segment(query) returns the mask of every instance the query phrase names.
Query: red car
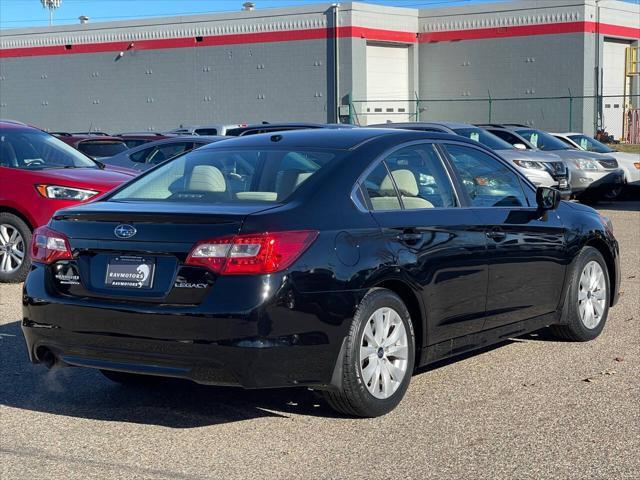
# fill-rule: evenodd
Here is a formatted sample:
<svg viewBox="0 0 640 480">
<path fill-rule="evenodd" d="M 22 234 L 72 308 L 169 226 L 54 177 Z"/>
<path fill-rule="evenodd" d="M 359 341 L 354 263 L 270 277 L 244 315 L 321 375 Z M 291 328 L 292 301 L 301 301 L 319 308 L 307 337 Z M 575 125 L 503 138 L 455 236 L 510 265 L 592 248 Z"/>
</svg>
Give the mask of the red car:
<svg viewBox="0 0 640 480">
<path fill-rule="evenodd" d="M 57 138 L 38 129 L 17 122 L 0 120 L 0 282 L 15 282 L 24 280 L 30 267 L 29 246 L 33 229 L 47 223 L 56 210 L 95 198 L 132 178 L 135 174 L 106 170 L 102 166 Z"/>
</svg>

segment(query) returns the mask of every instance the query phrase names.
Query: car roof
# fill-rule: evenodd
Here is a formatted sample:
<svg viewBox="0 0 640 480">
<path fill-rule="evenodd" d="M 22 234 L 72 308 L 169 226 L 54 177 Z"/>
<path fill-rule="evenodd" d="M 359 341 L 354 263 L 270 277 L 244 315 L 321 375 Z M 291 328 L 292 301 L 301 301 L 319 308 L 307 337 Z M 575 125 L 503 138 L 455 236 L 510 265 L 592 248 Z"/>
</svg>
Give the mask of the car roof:
<svg viewBox="0 0 640 480">
<path fill-rule="evenodd" d="M 114 136 L 123 137 L 142 137 L 146 138 L 153 137 L 165 137 L 166 135 L 167 134 L 156 132 L 124 132 L 122 133 L 114 134 Z"/>
<path fill-rule="evenodd" d="M 66 142 L 71 141 L 81 143 L 81 142 L 92 141 L 105 142 L 103 141 L 116 142 L 122 142 L 124 143 L 122 138 L 114 136 L 104 135 L 80 134 L 71 134 L 55 132 L 51 134 L 62 140 Z"/>
<path fill-rule="evenodd" d="M 426 132 L 411 130 L 396 129 L 352 128 L 339 129 L 317 128 L 319 129 L 295 130 L 290 130 L 246 136 L 232 137 L 221 143 L 203 147 L 201 149 L 236 147 L 242 148 L 249 147 L 275 147 L 321 149 L 346 150 L 354 149 L 367 142 L 380 138 L 387 138 L 395 136 L 402 142 L 414 140 L 449 140 L 467 143 L 478 147 L 478 143 L 460 136 L 443 133 Z"/>
<path fill-rule="evenodd" d="M 476 124 L 477 127 L 488 129 L 500 129 L 515 132 L 522 130 L 541 130 L 535 127 L 518 124 Z"/>
<path fill-rule="evenodd" d="M 332 123 L 321 123 L 299 122 L 291 122 L 287 123 L 265 123 L 251 124 L 235 128 L 232 130 L 249 130 L 265 128 L 265 129 L 284 128 L 288 128 L 333 129 L 346 129 L 357 128 L 356 126 L 348 124 Z"/>
<path fill-rule="evenodd" d="M 583 133 L 577 132 L 564 132 L 560 133 L 556 132 L 547 132 L 550 133 L 552 135 L 567 136 L 578 135 L 584 135 Z"/>
<path fill-rule="evenodd" d="M 481 128 L 471 124 L 458 122 L 436 121 L 431 122 L 399 122 L 397 123 L 393 122 L 385 124 L 371 125 L 370 128 L 376 128 L 380 127 L 385 128 L 411 128 L 430 127 L 439 126 L 453 130 L 457 129 L 466 128 Z"/>
<path fill-rule="evenodd" d="M 203 124 L 183 125 L 170 130 L 168 131 L 187 130 L 191 129 L 208 128 L 231 127 L 233 128 L 246 126 L 246 124 L 233 124 L 213 123 L 208 124 Z"/>
<path fill-rule="evenodd" d="M 18 121 L 6 119 L 0 119 L 0 128 L 25 129 L 23 130 L 40 130 L 36 128 Z"/>
<path fill-rule="evenodd" d="M 181 135 L 183 136 L 178 136 L 159 139 L 155 141 L 145 143 L 137 146 L 127 151 L 129 153 L 134 153 L 138 151 L 158 145 L 162 145 L 176 143 L 181 143 L 187 141 L 201 142 L 206 144 L 228 139 L 233 137 L 221 136 L 209 136 L 187 135 Z"/>
</svg>

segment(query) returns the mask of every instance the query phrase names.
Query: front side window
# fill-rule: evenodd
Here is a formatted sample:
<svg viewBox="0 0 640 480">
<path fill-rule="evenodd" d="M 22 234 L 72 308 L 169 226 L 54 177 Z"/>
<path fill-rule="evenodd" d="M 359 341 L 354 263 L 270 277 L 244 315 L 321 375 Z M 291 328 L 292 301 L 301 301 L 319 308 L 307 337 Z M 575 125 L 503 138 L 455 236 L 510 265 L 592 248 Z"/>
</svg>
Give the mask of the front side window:
<svg viewBox="0 0 640 480">
<path fill-rule="evenodd" d="M 518 130 L 518 134 L 524 138 L 535 147 L 544 151 L 567 150 L 571 148 L 553 136 L 543 131 L 532 129 L 526 129 L 524 130 Z"/>
<path fill-rule="evenodd" d="M 523 144 L 528 150 L 532 148 L 520 138 L 512 133 L 505 130 L 490 130 L 490 134 L 491 133 L 510 144 L 510 145 Z"/>
<path fill-rule="evenodd" d="M 272 203 L 285 201 L 305 182 L 341 154 L 333 151 L 255 149 L 220 150 L 214 149 L 197 149 L 170 161 L 138 179 L 112 197 L 110 201 L 160 201 L 216 204 L 252 202 L 265 202 Z"/>
<path fill-rule="evenodd" d="M 610 153 L 615 152 L 611 148 L 592 138 L 585 135 L 570 135 L 569 138 L 579 145 L 582 150 L 598 153 Z"/>
<path fill-rule="evenodd" d="M 41 131 L 15 128 L 0 128 L 0 166 L 29 170 L 38 170 L 62 168 L 98 168 L 97 164 L 75 149 L 53 136 Z"/>
<path fill-rule="evenodd" d="M 134 148 L 149 142 L 152 140 L 134 139 L 125 139 L 124 141 L 127 146 L 129 149 Z"/>
<path fill-rule="evenodd" d="M 458 173 L 471 201 L 471 205 L 475 207 L 518 207 L 529 206 L 517 175 L 498 160 L 485 153 L 474 148 L 457 145 L 445 145 L 454 167 Z"/>
<path fill-rule="evenodd" d="M 364 188 L 369 196 L 373 211 L 407 209 L 405 210 L 456 207 L 456 202 L 452 186 L 444 168 L 433 146 L 423 144 L 402 148 L 392 153 L 371 172 L 364 182 Z"/>
<path fill-rule="evenodd" d="M 510 143 L 483 129 L 477 128 L 462 128 L 454 130 L 456 134 L 460 135 L 482 144 L 494 150 L 512 150 L 513 148 Z"/>
</svg>

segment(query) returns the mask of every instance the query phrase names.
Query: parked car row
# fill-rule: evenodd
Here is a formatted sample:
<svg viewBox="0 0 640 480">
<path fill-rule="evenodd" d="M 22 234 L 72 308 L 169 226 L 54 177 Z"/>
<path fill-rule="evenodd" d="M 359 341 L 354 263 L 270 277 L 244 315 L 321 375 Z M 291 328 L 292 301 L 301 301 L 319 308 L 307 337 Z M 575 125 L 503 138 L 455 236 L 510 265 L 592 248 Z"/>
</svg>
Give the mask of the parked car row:
<svg viewBox="0 0 640 480">
<path fill-rule="evenodd" d="M 241 125 L 207 125 L 183 127 L 166 133 L 144 132 L 125 132 L 113 135 L 102 132 L 55 132 L 51 135 L 18 122 L 0 121 L 1 136 L 0 151 L 0 216 L 0 233 L 0 281 L 22 281 L 29 268 L 28 245 L 33 229 L 45 224 L 56 210 L 77 203 L 94 199 L 114 187 L 159 164 L 205 145 L 240 137 L 297 130 L 338 130 L 358 128 L 351 125 L 300 123 Z M 441 133 L 463 137 L 486 146 L 520 171 L 535 186 L 553 187 L 560 191 L 562 198 L 576 197 L 593 202 L 602 196 L 611 199 L 619 195 L 625 183 L 640 185 L 640 162 L 636 155 L 616 153 L 593 139 L 577 133 L 552 134 L 521 125 L 476 125 L 446 122 L 372 124 L 369 128 L 399 129 Z M 237 171 L 231 181 L 242 182 L 248 175 L 241 164 L 233 164 Z M 419 181 L 419 188 L 428 188 L 429 176 L 425 175 Z M 475 179 L 464 179 L 473 183 Z"/>
<path fill-rule="evenodd" d="M 623 192 L 625 185 L 640 185 L 640 173 L 637 156 L 616 152 L 594 139 L 578 133 L 550 133 L 519 124 L 488 124 L 476 125 L 448 122 L 407 122 L 370 125 L 369 128 L 394 128 L 446 133 L 464 136 L 491 148 L 504 158 L 514 163 L 528 179 L 538 186 L 552 186 L 560 190 L 563 198 L 577 198 L 592 203 L 601 198 L 613 200 Z M 325 128 L 356 128 L 352 125 L 334 124 L 290 123 L 278 124 L 263 123 L 254 125 L 232 125 L 216 124 L 183 126 L 165 133 L 122 133 L 112 137 L 100 131 L 100 139 L 80 138 L 78 134 L 57 134 L 62 139 L 95 158 L 120 167 L 143 171 L 167 159 L 167 153 L 178 155 L 212 141 L 218 141 L 230 137 L 291 130 Z M 116 147 L 113 143 L 116 137 L 129 148 L 145 144 L 149 147 L 148 154 L 128 151 L 122 146 Z M 196 137 L 210 137 L 207 141 L 197 139 L 190 144 L 181 140 L 192 140 Z M 154 155 L 152 147 L 162 148 L 162 152 Z M 117 153 L 110 157 L 106 153 L 118 149 Z"/>
</svg>

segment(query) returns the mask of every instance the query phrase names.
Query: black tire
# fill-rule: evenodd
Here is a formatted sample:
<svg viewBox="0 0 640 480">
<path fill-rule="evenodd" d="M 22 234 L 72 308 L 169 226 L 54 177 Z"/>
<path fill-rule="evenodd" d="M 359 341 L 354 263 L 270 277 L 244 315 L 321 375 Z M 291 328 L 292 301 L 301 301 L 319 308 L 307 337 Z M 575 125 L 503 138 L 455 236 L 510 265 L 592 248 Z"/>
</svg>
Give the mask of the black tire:
<svg viewBox="0 0 640 480">
<path fill-rule="evenodd" d="M 584 247 L 579 254 L 575 262 L 566 296 L 561 320 L 561 324 L 550 326 L 551 332 L 558 338 L 570 341 L 578 341 L 582 342 L 592 340 L 598 337 L 604 328 L 608 315 L 611 296 L 609 276 L 606 263 L 601 253 L 596 249 L 592 247 Z M 580 287 L 580 277 L 586 265 L 592 261 L 598 262 L 604 274 L 606 289 L 606 297 L 603 312 L 600 320 L 595 328 L 587 328 L 580 317 L 578 295 Z"/>
<path fill-rule="evenodd" d="M 19 217 L 13 214 L 6 212 L 0 212 L 0 225 L 7 225 L 17 230 L 22 238 L 24 249 L 24 257 L 21 264 L 16 270 L 9 272 L 2 272 L 0 267 L 0 283 L 15 283 L 24 281 L 31 267 L 31 262 L 29 254 L 32 235 L 31 230 L 27 224 Z M 2 253 L 0 252 L 0 261 L 2 258 Z M 3 248 L 0 243 L 0 250 Z"/>
<path fill-rule="evenodd" d="M 387 289 L 374 289 L 366 295 L 359 305 L 355 315 L 346 341 L 342 367 L 342 388 L 338 391 L 322 391 L 323 396 L 329 405 L 338 412 L 351 416 L 364 417 L 376 417 L 386 414 L 395 408 L 404 396 L 410 382 L 414 367 L 415 355 L 415 345 L 414 330 L 409 313 L 405 305 L 398 295 Z M 407 366 L 404 377 L 393 394 L 383 400 L 375 397 L 370 392 L 362 376 L 360 365 L 360 345 L 363 332 L 374 311 L 385 307 L 391 308 L 396 311 L 401 319 L 407 334 Z"/>
<path fill-rule="evenodd" d="M 158 383 L 162 380 L 161 377 L 117 371 L 109 370 L 100 370 L 101 373 L 108 379 L 113 382 L 128 386 L 146 386 Z"/>
<path fill-rule="evenodd" d="M 603 199 L 608 201 L 612 201 L 616 200 L 620 198 L 624 190 L 624 186 L 623 185 L 619 185 L 603 192 L 602 197 Z"/>
</svg>

